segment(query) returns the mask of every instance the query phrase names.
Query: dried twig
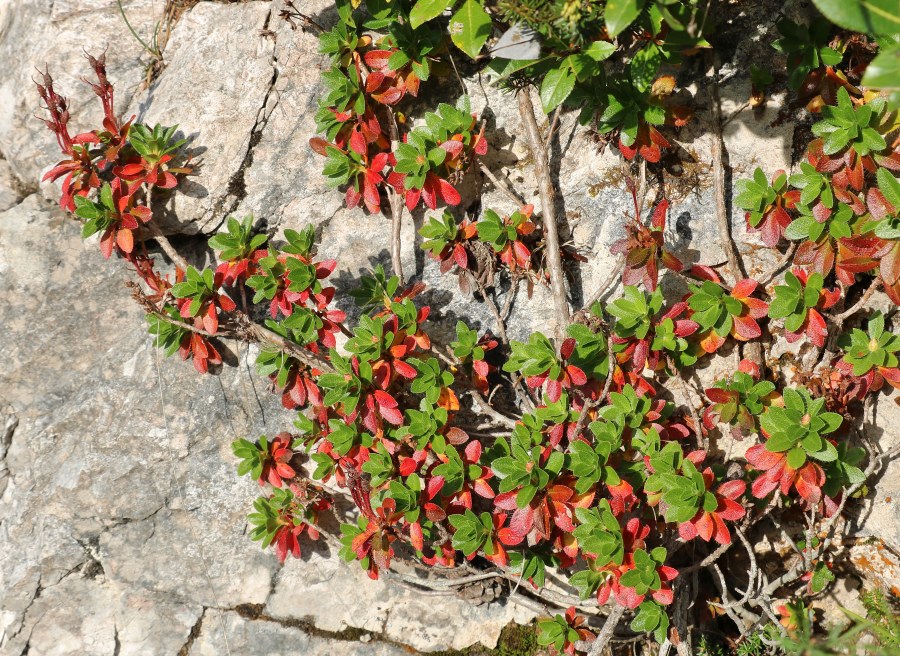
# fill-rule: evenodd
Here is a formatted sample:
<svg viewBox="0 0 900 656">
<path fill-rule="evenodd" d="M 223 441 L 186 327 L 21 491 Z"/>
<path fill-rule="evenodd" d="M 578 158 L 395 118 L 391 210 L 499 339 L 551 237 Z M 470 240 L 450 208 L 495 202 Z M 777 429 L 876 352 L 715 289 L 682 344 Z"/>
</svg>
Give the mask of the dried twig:
<svg viewBox="0 0 900 656">
<path fill-rule="evenodd" d="M 685 403 L 688 409 L 692 419 L 694 431 L 698 448 L 704 448 L 704 441 L 701 424 L 694 405 L 692 395 L 689 387 L 686 382 L 682 377 L 671 356 L 667 356 L 667 363 L 670 370 L 674 372 L 672 377 L 677 381 L 685 398 Z"/>
<path fill-rule="evenodd" d="M 868 302 L 873 294 L 877 291 L 881 284 L 881 277 L 876 277 L 871 283 L 858 302 L 848 309 L 837 315 L 832 319 L 837 328 L 840 329 L 846 319 L 860 311 Z"/>
<path fill-rule="evenodd" d="M 595 639 L 591 644 L 587 656 L 599 656 L 607 645 L 613 636 L 615 629 L 624 615 L 624 607 L 617 604 L 608 614 L 603 626 Z"/>
<path fill-rule="evenodd" d="M 482 407 L 483 411 L 497 422 L 505 426 L 512 428 L 516 426 L 517 422 L 515 419 L 504 415 L 492 407 L 478 389 L 471 389 L 472 393 L 478 399 L 479 403 Z"/>
<path fill-rule="evenodd" d="M 559 105 L 554 112 L 550 121 L 547 135 L 544 141 L 544 147 L 545 151 L 549 151 L 553 137 L 558 126 L 562 107 L 562 105 Z"/>
<path fill-rule="evenodd" d="M 759 284 L 764 287 L 774 280 L 774 279 L 792 260 L 793 256 L 796 251 L 798 246 L 798 242 L 792 242 L 787 250 L 782 256 L 777 264 L 766 274 L 759 279 Z"/>
<path fill-rule="evenodd" d="M 624 257 L 620 257 L 608 276 L 595 291 L 584 305 L 584 309 L 589 309 L 595 303 L 601 300 L 612 287 L 617 280 L 625 265 L 625 261 Z"/>
<path fill-rule="evenodd" d="M 390 187 L 388 193 L 391 212 L 392 228 L 391 255 L 394 274 L 399 278 L 401 287 L 404 283 L 401 254 L 401 238 L 402 218 L 404 207 L 403 197 Z M 399 141 L 399 134 L 394 113 L 392 109 L 388 107 L 388 127 L 393 149 Z"/>
<path fill-rule="evenodd" d="M 497 189 L 501 191 L 514 203 L 518 206 L 524 205 L 525 201 L 517 194 L 503 181 L 496 177 L 484 163 L 480 161 L 478 163 L 479 169 L 494 185 Z"/>
<path fill-rule="evenodd" d="M 185 258 L 174 248 L 169 240 L 161 231 L 153 220 L 144 225 L 144 226 L 150 234 L 157 242 L 164 252 L 175 265 L 177 267 L 183 271 L 187 271 L 188 264 Z"/>
<path fill-rule="evenodd" d="M 562 264 L 552 181 L 547 156 L 542 143 L 535 117 L 529 87 L 518 90 L 517 96 L 520 114 L 525 128 L 525 132 L 534 158 L 534 166 L 541 202 L 546 248 L 546 259 L 550 274 L 551 286 L 556 316 L 556 335 L 561 339 L 564 335 L 570 319 L 569 310 L 566 298 L 564 273 Z"/>
<path fill-rule="evenodd" d="M 720 102 L 718 93 L 717 72 L 714 65 L 712 71 L 712 80 L 709 87 L 710 101 L 713 118 L 712 122 L 713 132 L 713 138 L 711 150 L 716 210 L 716 218 L 720 237 L 733 278 L 737 282 L 746 277 L 739 254 L 731 236 L 731 229 L 726 206 L 725 173 L 723 160 L 724 144 L 722 135 L 721 112 Z"/>
</svg>

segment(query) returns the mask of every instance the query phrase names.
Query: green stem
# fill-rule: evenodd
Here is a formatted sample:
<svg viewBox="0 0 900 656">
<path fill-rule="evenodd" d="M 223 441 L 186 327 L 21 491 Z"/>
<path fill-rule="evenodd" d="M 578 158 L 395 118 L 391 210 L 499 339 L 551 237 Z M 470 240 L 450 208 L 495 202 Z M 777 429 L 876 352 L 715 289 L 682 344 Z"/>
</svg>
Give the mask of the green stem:
<svg viewBox="0 0 900 656">
<path fill-rule="evenodd" d="M 122 5 L 122 0 L 117 0 L 117 4 L 120 12 L 125 23 L 131 33 L 144 49 L 154 57 L 158 59 L 161 57 L 160 53 L 151 49 L 141 37 L 136 32 L 129 21 Z"/>
</svg>

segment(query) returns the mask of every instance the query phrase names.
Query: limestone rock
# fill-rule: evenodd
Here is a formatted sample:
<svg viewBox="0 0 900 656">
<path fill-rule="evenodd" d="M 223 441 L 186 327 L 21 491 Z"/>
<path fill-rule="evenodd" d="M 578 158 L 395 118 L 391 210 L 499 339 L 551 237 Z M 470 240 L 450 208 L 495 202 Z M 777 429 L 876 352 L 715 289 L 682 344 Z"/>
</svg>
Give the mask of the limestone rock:
<svg viewBox="0 0 900 656">
<path fill-rule="evenodd" d="M 135 99 L 130 111 L 138 115 L 138 120 L 149 124 L 178 125 L 190 153 L 201 160 L 196 174 L 189 177 L 177 196 L 160 199 L 168 210 L 167 224 L 171 230 L 184 232 L 213 231 L 236 206 L 244 192 L 244 171 L 251 161 L 252 146 L 270 94 L 274 93 L 273 42 L 259 32 L 269 24 L 275 3 L 259 1 L 234 4 L 200 3 L 184 15 L 176 25 L 166 50 L 167 68 L 145 96 Z"/>
<path fill-rule="evenodd" d="M 59 148 L 54 137 L 38 119 L 40 100 L 32 80 L 38 78 L 39 71 L 49 70 L 60 93 L 70 99 L 72 135 L 97 127 L 102 117 L 102 110 L 90 86 L 81 80 L 92 73 L 82 54 L 84 49 L 97 56 L 106 47 L 109 78 L 116 84 L 116 109 L 124 114 L 142 81 L 149 56 L 127 29 L 118 10 L 116 0 L 8 0 L 0 5 L 0 62 L 4 63 L 0 76 L 0 154 L 8 161 L 20 183 L 31 190 L 37 188 L 41 171 L 46 170 L 60 158 Z M 147 39 L 162 16 L 165 0 L 125 0 L 122 6 L 136 31 Z"/>
<path fill-rule="evenodd" d="M 477 626 L 481 643 L 494 647 L 504 626 L 513 621 L 526 622 L 532 618 L 531 613 L 510 603 L 489 604 L 477 607 L 453 595 L 435 598 L 414 593 L 385 580 L 371 581 L 357 563 L 343 563 L 334 551 L 315 550 L 303 559 L 290 561 L 280 573 L 274 592 L 267 604 L 267 613 L 278 618 L 314 617 L 318 628 L 338 633 L 349 627 L 375 632 L 388 639 L 407 644 L 423 652 L 463 648 L 471 643 L 468 627 Z"/>
</svg>

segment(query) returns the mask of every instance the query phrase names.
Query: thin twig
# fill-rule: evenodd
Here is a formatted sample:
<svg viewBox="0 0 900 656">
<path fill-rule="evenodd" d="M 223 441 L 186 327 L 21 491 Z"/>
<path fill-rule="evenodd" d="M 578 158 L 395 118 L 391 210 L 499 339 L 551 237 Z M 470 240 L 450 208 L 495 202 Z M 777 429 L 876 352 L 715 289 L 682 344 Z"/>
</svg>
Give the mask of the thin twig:
<svg viewBox="0 0 900 656">
<path fill-rule="evenodd" d="M 674 372 L 673 376 L 679 384 L 694 425 L 693 428 L 696 438 L 698 448 L 704 449 L 704 441 L 701 424 L 694 405 L 692 395 L 689 387 L 686 382 L 682 377 L 671 356 L 667 356 L 667 363 L 670 370 Z"/>
<path fill-rule="evenodd" d="M 401 238 L 402 218 L 404 207 L 403 198 L 394 190 L 389 188 L 389 201 L 391 212 L 392 227 L 391 250 L 392 265 L 394 273 L 400 280 L 400 285 L 404 285 L 404 278 L 401 255 Z M 399 141 L 399 133 L 393 109 L 388 108 L 388 124 L 389 134 L 392 144 L 392 148 L 396 148 L 396 145 Z"/>
<path fill-rule="evenodd" d="M 712 69 L 712 80 L 709 87 L 710 100 L 713 117 L 712 123 L 713 129 L 713 141 L 711 146 L 717 223 L 721 242 L 724 249 L 733 278 L 737 282 L 746 277 L 742 265 L 740 257 L 732 239 L 726 204 L 725 175 L 723 160 L 724 146 L 722 134 L 720 101 L 718 93 L 717 72 L 713 64 Z"/>
<path fill-rule="evenodd" d="M 241 312 L 233 312 L 239 332 L 245 339 L 253 341 L 273 344 L 310 367 L 325 373 L 335 373 L 334 368 L 325 360 L 308 349 L 274 332 L 263 326 L 252 321 L 249 316 Z"/>
<path fill-rule="evenodd" d="M 480 161 L 478 163 L 479 169 L 494 185 L 497 189 L 501 191 L 514 203 L 518 206 L 524 205 L 525 201 L 517 194 L 503 181 L 496 177 L 484 163 Z"/>
<path fill-rule="evenodd" d="M 769 272 L 759 279 L 759 283 L 763 288 L 770 283 L 784 268 L 792 260 L 793 256 L 796 251 L 798 246 L 798 242 L 792 242 L 786 252 L 784 253 L 779 261 Z"/>
<path fill-rule="evenodd" d="M 472 389 L 473 396 L 476 396 L 484 412 L 496 421 L 508 427 L 513 428 L 516 426 L 517 422 L 514 418 L 508 417 L 493 408 L 484 397 L 478 389 Z"/>
<path fill-rule="evenodd" d="M 550 122 L 548 132 L 544 142 L 544 147 L 545 151 L 549 151 L 553 137 L 558 125 L 562 107 L 562 105 L 559 105 L 554 112 Z"/>
<path fill-rule="evenodd" d="M 595 639 L 591 644 L 587 656 L 599 656 L 612 638 L 616 628 L 623 616 L 625 608 L 617 603 L 610 611 L 603 626 Z"/>
<path fill-rule="evenodd" d="M 609 392 L 614 377 L 615 365 L 615 355 L 613 351 L 613 342 L 607 334 L 607 354 L 609 367 L 603 390 L 596 400 L 592 401 L 586 401 L 577 420 L 573 435 L 570 441 L 576 439 L 580 435 L 590 411 L 600 405 L 606 398 Z"/>
<path fill-rule="evenodd" d="M 556 315 L 556 334 L 561 340 L 569 323 L 570 315 L 566 298 L 564 273 L 562 264 L 552 180 L 546 153 L 541 140 L 528 87 L 519 90 L 517 94 L 520 114 L 525 128 L 525 132 L 533 155 L 535 172 L 541 201 L 546 247 L 546 259 L 550 274 L 551 287 Z"/>
<path fill-rule="evenodd" d="M 872 282 L 858 302 L 848 309 L 834 317 L 833 321 L 839 329 L 842 326 L 845 320 L 856 313 L 866 305 L 872 296 L 881 285 L 881 277 L 876 277 Z"/>
<path fill-rule="evenodd" d="M 184 257 L 174 248 L 169 240 L 161 231 L 153 220 L 144 225 L 148 231 L 172 262 L 183 271 L 187 271 L 188 264 Z"/>
<path fill-rule="evenodd" d="M 595 303 L 601 300 L 618 279 L 625 265 L 625 257 L 620 257 L 608 276 L 595 291 L 584 305 L 584 309 L 588 310 Z"/>
<path fill-rule="evenodd" d="M 494 300 L 480 280 L 469 270 L 464 270 L 464 274 L 468 278 L 470 282 L 475 284 L 494 317 L 498 335 L 505 346 L 509 346 L 509 340 L 507 335 L 505 323 L 499 309 Z"/>
</svg>

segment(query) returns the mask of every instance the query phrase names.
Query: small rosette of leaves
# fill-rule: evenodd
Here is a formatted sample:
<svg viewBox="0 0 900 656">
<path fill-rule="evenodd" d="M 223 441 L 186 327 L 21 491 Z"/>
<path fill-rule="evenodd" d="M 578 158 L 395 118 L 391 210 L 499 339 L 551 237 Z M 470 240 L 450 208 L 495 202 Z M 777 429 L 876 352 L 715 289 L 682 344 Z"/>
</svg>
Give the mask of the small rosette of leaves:
<svg viewBox="0 0 900 656">
<path fill-rule="evenodd" d="M 826 436 L 840 429 L 844 420 L 840 414 L 825 411 L 825 398 L 813 398 L 806 388 L 784 388 L 783 393 L 783 406 L 771 405 L 760 419 L 760 426 L 767 438 L 765 443 L 751 447 L 746 454 L 748 462 L 763 473 L 753 481 L 752 492 L 758 498 L 762 498 L 778 488 L 785 496 L 793 486 L 804 500 L 816 505 L 821 499 L 826 474 L 819 463 L 834 462 L 838 457 L 837 447 Z"/>
<path fill-rule="evenodd" d="M 634 286 L 625 286 L 622 297 L 606 306 L 607 312 L 616 318 L 613 341 L 617 344 L 618 358 L 620 362 L 630 359 L 635 373 L 641 373 L 646 366 L 653 370 L 658 370 L 662 355 L 672 357 L 680 366 L 690 366 L 696 362 L 696 358 L 689 350 L 688 337 L 697 331 L 698 323 L 680 316 L 689 308 L 684 302 L 677 303 L 660 315 L 664 301 L 662 293 L 658 288 L 649 295 Z"/>
<path fill-rule="evenodd" d="M 218 332 L 220 312 L 230 312 L 236 310 L 236 305 L 232 299 L 226 295 L 219 292 L 223 277 L 207 267 L 201 272 L 189 266 L 183 279 L 172 287 L 172 294 L 177 299 L 181 317 L 185 319 L 197 318 L 195 322 L 201 324 L 203 329 L 212 334 Z"/>
<path fill-rule="evenodd" d="M 479 239 L 488 243 L 500 259 L 504 263 L 513 271 L 518 267 L 525 269 L 530 268 L 531 252 L 521 238 L 532 234 L 536 228 L 535 224 L 530 220 L 533 209 L 533 205 L 526 205 L 506 218 L 489 209 L 485 210 L 483 218 L 476 224 Z"/>
<path fill-rule="evenodd" d="M 821 312 L 832 307 L 840 300 L 841 292 L 837 288 L 830 290 L 823 289 L 824 279 L 820 272 L 809 274 L 803 269 L 796 268 L 785 273 L 784 284 L 774 287 L 774 297 L 768 307 L 768 316 L 772 319 L 783 319 L 786 333 L 785 337 L 790 342 L 795 342 L 805 334 L 816 347 L 822 348 L 828 335 L 827 324 Z"/>
<path fill-rule="evenodd" d="M 263 549 L 274 544 L 278 558 L 283 563 L 289 554 L 298 559 L 301 555 L 299 538 L 305 532 L 310 539 L 317 540 L 319 535 L 316 525 L 319 512 L 329 507 L 330 503 L 323 497 L 304 499 L 296 495 L 289 487 L 274 489 L 269 497 L 259 497 L 254 503 L 254 512 L 247 516 L 251 525 L 250 538 L 255 541 L 260 541 Z"/>
<path fill-rule="evenodd" d="M 736 182 L 737 195 L 734 202 L 739 207 L 746 211 L 747 226 L 753 231 L 760 233 L 764 243 L 772 249 L 777 246 L 791 220 L 789 210 L 793 209 L 800 196 L 800 192 L 796 190 L 788 190 L 788 177 L 784 171 L 776 171 L 770 184 L 761 168 L 756 168 L 752 179 L 741 179 Z"/>
<path fill-rule="evenodd" d="M 680 272 L 684 266 L 677 258 L 664 248 L 663 238 L 669 201 L 664 198 L 654 209 L 651 216 L 651 224 L 649 228 L 636 219 L 626 226 L 626 237 L 613 244 L 610 250 L 613 254 L 625 255 L 625 266 L 622 279 L 624 285 L 635 285 L 642 282 L 648 291 L 655 291 L 658 281 L 660 264 L 674 271 Z"/>
<path fill-rule="evenodd" d="M 874 380 L 872 386 L 875 390 L 881 387 L 881 380 L 885 380 L 895 387 L 900 387 L 900 373 L 897 353 L 900 349 L 900 337 L 886 329 L 884 315 L 877 311 L 868 321 L 866 331 L 856 328 L 841 337 L 838 344 L 846 351 L 841 363 L 845 370 L 849 369 L 853 376 L 861 377 L 868 376 Z"/>
<path fill-rule="evenodd" d="M 553 618 L 538 621 L 537 628 L 538 633 L 537 638 L 538 645 L 549 647 L 551 654 L 564 654 L 574 655 L 576 651 L 575 643 L 579 641 L 589 641 L 595 639 L 595 634 L 584 626 L 585 622 L 585 617 L 577 615 L 575 607 L 570 607 L 565 611 L 565 615 L 556 614 Z"/>
<path fill-rule="evenodd" d="M 757 320 L 767 316 L 768 306 L 764 301 L 751 296 L 759 286 L 756 281 L 750 278 L 739 281 L 730 292 L 717 281 L 707 280 L 698 285 L 691 285 L 687 303 L 691 311 L 690 318 L 699 325 L 700 339 L 700 346 L 707 353 L 713 353 L 721 347 L 729 335 L 740 341 L 747 341 L 761 337 L 762 330 Z"/>
<path fill-rule="evenodd" d="M 704 426 L 711 431 L 717 422 L 723 422 L 739 428 L 742 434 L 748 434 L 756 431 L 758 418 L 763 412 L 771 396 L 775 390 L 775 384 L 769 381 L 758 381 L 750 374 L 744 371 L 737 371 L 733 376 L 716 381 L 712 387 L 705 390 L 706 395 L 713 403 L 706 408 L 703 417 Z"/>
<path fill-rule="evenodd" d="M 254 235 L 252 226 L 253 218 L 251 214 L 239 221 L 233 217 L 229 217 L 226 226 L 227 232 L 217 234 L 210 238 L 208 243 L 211 248 L 219 252 L 220 263 L 216 270 L 216 274 L 221 274 L 223 283 L 229 285 L 234 285 L 246 279 L 255 272 L 254 256 L 258 254 L 262 255 L 265 251 L 260 250 L 267 240 L 267 236 L 263 234 Z"/>
</svg>

